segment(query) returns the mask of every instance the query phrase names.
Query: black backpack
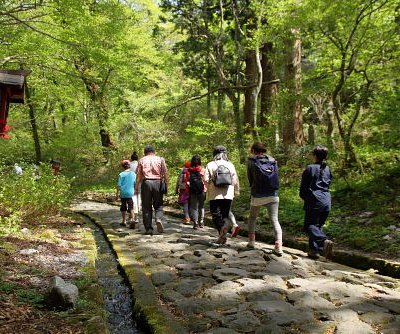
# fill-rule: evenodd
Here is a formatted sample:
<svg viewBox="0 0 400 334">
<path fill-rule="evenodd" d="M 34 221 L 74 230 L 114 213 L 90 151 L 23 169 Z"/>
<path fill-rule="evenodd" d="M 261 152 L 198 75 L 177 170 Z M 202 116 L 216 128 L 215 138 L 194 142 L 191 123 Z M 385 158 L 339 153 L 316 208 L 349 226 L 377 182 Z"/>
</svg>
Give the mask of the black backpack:
<svg viewBox="0 0 400 334">
<path fill-rule="evenodd" d="M 265 190 L 272 191 L 278 190 L 279 188 L 278 168 L 276 160 L 271 157 L 268 156 L 260 158 L 253 158 L 254 163 L 254 167 L 255 175 L 254 181 L 256 192 L 261 194 L 265 192 Z"/>
<path fill-rule="evenodd" d="M 225 187 L 231 185 L 232 185 L 232 175 L 230 169 L 224 165 L 219 165 L 217 164 L 218 167 L 214 173 L 213 182 L 216 187 Z"/>
<path fill-rule="evenodd" d="M 204 186 L 203 181 L 201 175 L 199 171 L 190 171 L 189 178 L 189 185 L 190 193 L 193 194 L 202 194 L 204 191 Z"/>
</svg>

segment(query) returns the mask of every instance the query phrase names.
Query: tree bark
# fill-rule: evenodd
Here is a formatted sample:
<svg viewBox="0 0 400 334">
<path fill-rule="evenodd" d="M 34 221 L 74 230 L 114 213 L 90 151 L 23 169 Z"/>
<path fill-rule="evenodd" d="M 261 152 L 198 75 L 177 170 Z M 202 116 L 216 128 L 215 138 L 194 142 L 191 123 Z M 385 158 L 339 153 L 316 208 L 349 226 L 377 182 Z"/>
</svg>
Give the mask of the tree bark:
<svg viewBox="0 0 400 334">
<path fill-rule="evenodd" d="M 31 92 L 27 82 L 25 88 L 25 92 L 29 109 L 30 124 L 31 124 L 33 140 L 34 140 L 34 144 L 36 157 L 36 163 L 38 164 L 42 161 L 41 148 L 39 136 L 38 131 L 35 114 L 34 105 L 31 99 Z"/>
<path fill-rule="evenodd" d="M 293 37 L 287 41 L 287 56 L 285 76 L 286 78 L 286 83 L 289 90 L 289 99 L 287 105 L 287 109 L 285 113 L 283 128 L 283 142 L 286 147 L 293 145 L 300 146 L 304 146 L 303 117 L 302 106 L 300 97 L 302 90 L 301 73 L 301 41 L 298 29 L 292 29 L 291 33 Z"/>
<path fill-rule="evenodd" d="M 278 88 L 277 84 L 263 84 L 260 93 L 260 115 L 258 125 L 264 127 L 268 125 L 267 119 L 268 115 L 273 114 L 276 110 L 276 97 Z M 261 63 L 263 75 L 263 81 L 269 82 L 273 81 L 275 77 L 274 68 L 274 63 L 272 60 L 273 48 L 273 44 L 270 42 L 264 44 L 260 51 L 262 55 L 261 59 Z"/>
<path fill-rule="evenodd" d="M 257 86 L 253 85 L 258 82 L 258 74 L 257 65 L 256 54 L 255 50 L 248 50 L 246 55 L 245 62 L 246 65 L 245 70 L 245 81 L 247 86 L 250 86 L 245 89 L 244 98 L 244 126 L 246 134 L 250 134 L 255 138 L 255 133 L 257 113 L 257 98 L 258 94 L 257 90 Z"/>
</svg>

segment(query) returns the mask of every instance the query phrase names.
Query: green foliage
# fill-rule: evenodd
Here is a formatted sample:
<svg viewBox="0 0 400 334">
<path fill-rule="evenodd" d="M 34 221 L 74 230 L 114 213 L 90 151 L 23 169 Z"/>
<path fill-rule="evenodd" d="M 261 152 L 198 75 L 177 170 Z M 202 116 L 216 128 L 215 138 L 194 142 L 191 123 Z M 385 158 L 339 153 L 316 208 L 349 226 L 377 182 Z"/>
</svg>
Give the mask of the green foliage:
<svg viewBox="0 0 400 334">
<path fill-rule="evenodd" d="M 42 307 L 44 303 L 44 296 L 41 294 L 36 291 L 38 290 L 28 289 L 26 290 L 20 289 L 16 291 L 16 295 L 19 302 L 27 304 L 30 304 L 37 307 Z"/>
<path fill-rule="evenodd" d="M 3 166 L 0 172 L 2 176 L 2 183 L 0 186 L 0 209 L 2 210 L 1 227 L 0 229 L 2 234 L 11 233 L 17 229 L 20 222 L 29 222 L 38 224 L 44 221 L 48 215 L 53 215 L 59 213 L 62 208 L 69 203 L 71 198 L 70 185 L 70 181 L 66 178 L 62 176 L 54 177 L 50 169 L 42 166 L 40 178 L 36 175 L 33 167 L 23 165 L 24 172 L 22 176 L 17 175 L 10 170 L 14 167 L 7 167 Z"/>
<path fill-rule="evenodd" d="M 5 292 L 3 293 L 9 294 L 13 292 L 15 290 L 16 286 L 16 285 L 10 282 L 3 282 L 1 283 L 0 284 L 0 292 Z"/>
</svg>

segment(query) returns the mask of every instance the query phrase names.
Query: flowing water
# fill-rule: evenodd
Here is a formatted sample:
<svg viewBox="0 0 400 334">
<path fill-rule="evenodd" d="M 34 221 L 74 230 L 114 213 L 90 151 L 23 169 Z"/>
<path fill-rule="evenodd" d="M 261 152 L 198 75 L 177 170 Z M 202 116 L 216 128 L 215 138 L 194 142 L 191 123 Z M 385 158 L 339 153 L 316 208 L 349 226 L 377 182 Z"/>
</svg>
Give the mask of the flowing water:
<svg viewBox="0 0 400 334">
<path fill-rule="evenodd" d="M 100 228 L 94 224 L 91 224 L 93 232 L 97 245 L 97 252 L 96 269 L 100 285 L 102 286 L 103 294 L 104 306 L 108 315 L 108 320 L 110 333 L 121 334 L 141 334 L 144 332 L 137 328 L 133 311 L 133 298 L 129 285 L 119 269 L 119 265 L 116 257 L 114 253 Z"/>
</svg>

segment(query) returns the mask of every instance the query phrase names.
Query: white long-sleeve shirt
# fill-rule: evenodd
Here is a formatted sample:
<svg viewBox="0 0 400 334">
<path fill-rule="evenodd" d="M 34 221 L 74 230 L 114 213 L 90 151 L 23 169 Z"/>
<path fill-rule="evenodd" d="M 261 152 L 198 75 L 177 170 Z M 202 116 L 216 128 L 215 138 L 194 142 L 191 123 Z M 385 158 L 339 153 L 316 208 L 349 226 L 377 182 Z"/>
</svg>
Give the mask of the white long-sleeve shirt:
<svg viewBox="0 0 400 334">
<path fill-rule="evenodd" d="M 207 184 L 207 197 L 209 200 L 224 199 L 228 199 L 233 200 L 235 193 L 239 193 L 239 179 L 234 166 L 230 161 L 222 160 L 212 161 L 207 164 L 204 177 L 204 180 Z M 219 165 L 223 165 L 227 167 L 230 171 L 232 176 L 232 185 L 227 186 L 223 187 L 216 187 L 212 180 L 213 176 Z"/>
</svg>

